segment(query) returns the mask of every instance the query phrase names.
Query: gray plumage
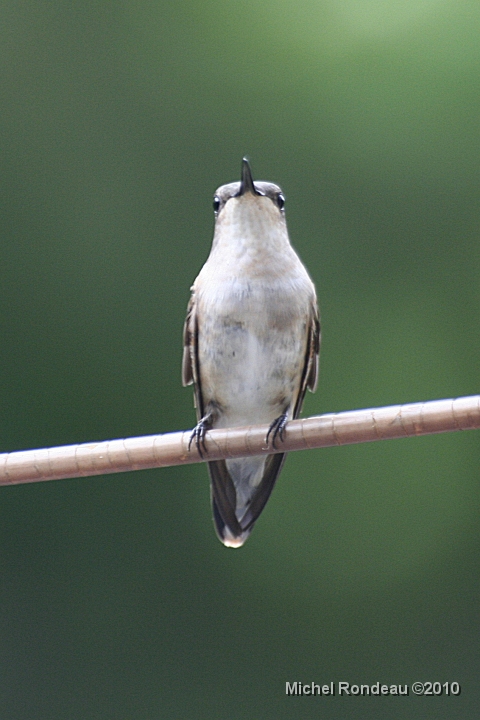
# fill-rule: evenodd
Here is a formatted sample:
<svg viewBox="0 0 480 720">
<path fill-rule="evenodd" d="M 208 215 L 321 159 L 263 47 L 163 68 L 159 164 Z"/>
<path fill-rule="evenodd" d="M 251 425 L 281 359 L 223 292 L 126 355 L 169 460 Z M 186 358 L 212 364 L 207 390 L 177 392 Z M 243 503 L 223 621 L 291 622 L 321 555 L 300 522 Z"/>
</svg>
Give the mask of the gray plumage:
<svg viewBox="0 0 480 720">
<path fill-rule="evenodd" d="M 200 450 L 205 432 L 209 429 L 268 423 L 271 428 L 267 441 L 279 445 L 286 422 L 299 415 L 306 389 L 316 390 L 320 333 L 315 288 L 304 267 L 290 244 L 283 209 L 284 199 L 279 187 L 271 183 L 253 182 L 248 162 L 243 160 L 241 182 L 221 186 L 215 193 L 216 220 L 214 239 L 209 257 L 193 285 L 184 331 L 183 385 L 194 384 L 198 423 L 192 436 Z M 213 516 L 218 537 L 226 546 L 239 547 L 244 543 L 268 500 L 285 458 L 284 453 L 209 462 Z"/>
</svg>

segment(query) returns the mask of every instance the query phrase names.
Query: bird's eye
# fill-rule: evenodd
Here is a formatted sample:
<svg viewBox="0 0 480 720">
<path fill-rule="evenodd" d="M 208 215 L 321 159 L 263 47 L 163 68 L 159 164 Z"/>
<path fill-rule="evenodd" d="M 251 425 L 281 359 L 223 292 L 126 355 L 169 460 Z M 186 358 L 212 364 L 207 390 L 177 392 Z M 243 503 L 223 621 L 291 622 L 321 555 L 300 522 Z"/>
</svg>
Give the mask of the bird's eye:
<svg viewBox="0 0 480 720">
<path fill-rule="evenodd" d="M 280 192 L 277 196 L 276 201 L 277 199 L 277 204 L 280 210 L 284 210 L 283 209 L 285 205 L 285 198 L 283 194 L 281 193 Z"/>
<path fill-rule="evenodd" d="M 215 196 L 213 200 L 213 207 L 215 214 L 217 214 L 219 210 L 220 206 L 220 200 L 218 196 Z"/>
</svg>

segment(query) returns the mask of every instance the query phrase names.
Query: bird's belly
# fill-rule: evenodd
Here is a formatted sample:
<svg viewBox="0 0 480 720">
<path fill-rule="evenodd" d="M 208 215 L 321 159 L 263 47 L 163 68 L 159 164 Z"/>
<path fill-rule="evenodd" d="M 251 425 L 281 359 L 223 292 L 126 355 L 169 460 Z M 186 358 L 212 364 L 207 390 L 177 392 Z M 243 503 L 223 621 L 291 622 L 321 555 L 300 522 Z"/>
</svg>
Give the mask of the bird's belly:
<svg viewBox="0 0 480 720">
<path fill-rule="evenodd" d="M 202 391 L 205 406 L 212 401 L 219 409 L 215 427 L 238 426 L 272 421 L 284 412 L 290 410 L 297 396 L 305 357 L 306 343 L 306 317 L 281 318 L 281 322 L 269 308 L 256 307 L 254 312 L 220 313 L 204 313 L 199 333 L 199 361 Z"/>
</svg>

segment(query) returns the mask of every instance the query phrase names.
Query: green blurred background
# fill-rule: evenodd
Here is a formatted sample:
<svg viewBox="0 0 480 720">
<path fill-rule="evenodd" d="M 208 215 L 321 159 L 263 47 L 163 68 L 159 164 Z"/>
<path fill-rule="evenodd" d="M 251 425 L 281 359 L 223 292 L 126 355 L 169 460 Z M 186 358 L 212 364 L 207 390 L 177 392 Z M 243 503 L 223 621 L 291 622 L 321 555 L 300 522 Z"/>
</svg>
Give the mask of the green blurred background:
<svg viewBox="0 0 480 720">
<path fill-rule="evenodd" d="M 199 0 L 171 1 L 6 0 L 0 4 L 1 112 L 1 451 L 187 429 L 195 424 L 191 390 L 180 387 L 181 333 L 190 286 L 210 250 L 213 222 L 211 196 L 218 185 L 238 179 L 242 154 L 250 157 L 255 178 L 278 182 L 285 191 L 290 235 L 317 286 L 324 323 L 319 391 L 307 399 L 304 414 L 474 394 L 479 391 L 480 6 L 476 0 Z M 471 432 L 293 454 L 251 539 L 241 551 L 226 550 L 215 537 L 210 514 L 207 472 L 202 465 L 0 489 L 0 720 L 116 720 L 282 718 L 477 718 L 479 703 L 479 435 Z M 285 681 L 396 683 L 459 681 L 463 689 L 460 698 L 286 698 Z"/>
</svg>

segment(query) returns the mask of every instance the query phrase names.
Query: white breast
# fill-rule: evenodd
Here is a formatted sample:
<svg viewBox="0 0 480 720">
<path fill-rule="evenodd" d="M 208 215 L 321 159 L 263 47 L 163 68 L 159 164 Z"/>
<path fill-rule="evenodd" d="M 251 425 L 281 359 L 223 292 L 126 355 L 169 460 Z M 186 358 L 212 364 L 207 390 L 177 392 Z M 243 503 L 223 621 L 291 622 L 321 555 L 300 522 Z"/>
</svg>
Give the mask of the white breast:
<svg viewBox="0 0 480 720">
<path fill-rule="evenodd" d="M 223 411 L 215 426 L 223 427 L 274 421 L 293 401 L 297 394 L 305 357 L 307 338 L 307 323 L 314 290 L 308 275 L 304 271 L 289 278 L 281 277 L 247 278 L 241 275 L 215 278 L 213 283 L 202 284 L 197 296 L 199 329 L 198 348 L 202 389 L 205 404 L 213 399 Z"/>
</svg>

